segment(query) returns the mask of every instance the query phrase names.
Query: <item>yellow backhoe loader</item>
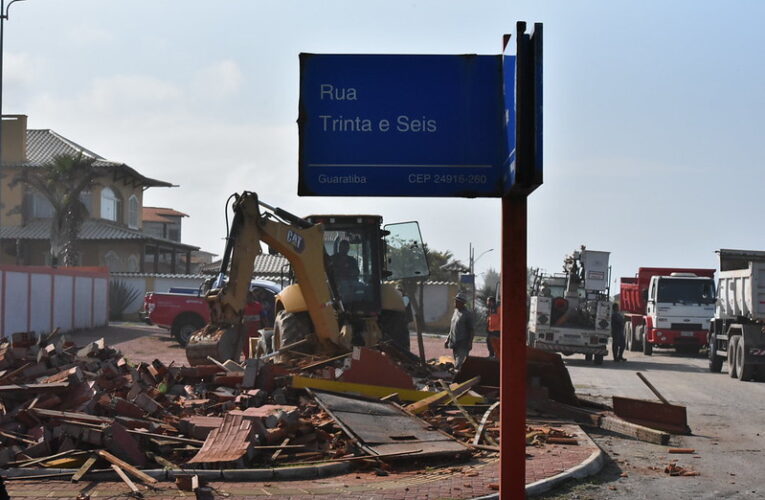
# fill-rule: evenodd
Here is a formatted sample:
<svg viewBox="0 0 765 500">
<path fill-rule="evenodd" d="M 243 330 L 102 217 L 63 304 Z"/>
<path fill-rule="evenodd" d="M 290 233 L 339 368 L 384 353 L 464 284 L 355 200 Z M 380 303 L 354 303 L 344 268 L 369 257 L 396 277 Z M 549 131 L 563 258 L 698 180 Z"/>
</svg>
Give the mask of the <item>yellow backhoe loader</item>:
<svg viewBox="0 0 765 500">
<path fill-rule="evenodd" d="M 191 365 L 209 364 L 208 356 L 222 362 L 239 359 L 242 349 L 243 336 L 242 319 L 256 256 L 261 253 L 261 241 L 284 256 L 290 263 L 296 281 L 276 296 L 276 318 L 272 335 L 260 339 L 261 355 L 301 342 L 298 351 L 329 355 L 349 351 L 353 345 L 373 345 L 387 339 L 408 350 L 409 337 L 404 301 L 392 285 L 382 283 L 384 279 L 394 280 L 411 277 L 427 278 L 427 262 L 416 221 L 381 227 L 382 217 L 370 215 L 318 215 L 302 218 L 258 200 L 258 195 L 250 191 L 234 196 L 234 214 L 219 274 L 210 285 L 206 297 L 211 310 L 211 323 L 193 334 L 185 350 Z"/>
</svg>

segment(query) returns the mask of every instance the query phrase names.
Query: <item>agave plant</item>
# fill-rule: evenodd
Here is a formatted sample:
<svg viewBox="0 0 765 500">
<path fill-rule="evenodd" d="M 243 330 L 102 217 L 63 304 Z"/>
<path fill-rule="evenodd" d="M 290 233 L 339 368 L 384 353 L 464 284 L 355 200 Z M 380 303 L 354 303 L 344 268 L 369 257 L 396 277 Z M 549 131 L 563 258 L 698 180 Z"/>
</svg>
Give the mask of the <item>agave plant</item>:
<svg viewBox="0 0 765 500">
<path fill-rule="evenodd" d="M 124 281 L 112 279 L 109 283 L 109 319 L 112 321 L 119 321 L 123 319 L 123 314 L 127 309 L 140 295 L 140 291 L 134 288 Z"/>
</svg>

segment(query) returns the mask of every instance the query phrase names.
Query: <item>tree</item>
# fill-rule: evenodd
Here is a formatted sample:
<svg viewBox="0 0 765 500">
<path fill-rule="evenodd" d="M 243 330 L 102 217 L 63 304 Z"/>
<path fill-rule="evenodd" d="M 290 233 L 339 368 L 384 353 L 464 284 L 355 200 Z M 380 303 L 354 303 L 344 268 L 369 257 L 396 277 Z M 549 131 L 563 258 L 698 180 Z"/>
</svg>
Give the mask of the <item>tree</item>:
<svg viewBox="0 0 765 500">
<path fill-rule="evenodd" d="M 484 279 L 483 284 L 477 291 L 476 295 L 478 300 L 485 305 L 488 298 L 491 297 L 496 297 L 497 290 L 500 280 L 500 275 L 495 269 L 489 268 L 484 274 Z"/>
<path fill-rule="evenodd" d="M 53 215 L 51 219 L 50 240 L 50 250 L 53 266 L 58 265 L 60 259 L 66 267 L 77 265 L 77 254 L 76 249 L 80 228 L 88 213 L 87 207 L 80 201 L 81 193 L 95 186 L 98 173 L 93 165 L 95 158 L 85 157 L 80 152 L 77 156 L 65 154 L 56 156 L 48 163 L 40 168 L 23 168 L 21 173 L 12 181 L 11 186 L 21 183 L 31 187 L 45 197 L 53 207 Z"/>
</svg>

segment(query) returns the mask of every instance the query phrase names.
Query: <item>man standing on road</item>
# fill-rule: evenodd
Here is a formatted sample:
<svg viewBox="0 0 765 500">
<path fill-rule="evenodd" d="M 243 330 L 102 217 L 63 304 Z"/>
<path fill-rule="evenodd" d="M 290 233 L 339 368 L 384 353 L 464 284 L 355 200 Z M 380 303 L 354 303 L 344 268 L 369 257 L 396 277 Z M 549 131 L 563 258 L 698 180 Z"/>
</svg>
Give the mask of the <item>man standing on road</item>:
<svg viewBox="0 0 765 500">
<path fill-rule="evenodd" d="M 619 312 L 619 307 L 617 303 L 614 303 L 612 307 L 611 324 L 612 348 L 614 361 L 627 361 L 623 356 L 625 347 L 624 330 L 624 322 L 623 318 Z"/>
<path fill-rule="evenodd" d="M 473 315 L 466 307 L 467 300 L 465 294 L 459 293 L 455 296 L 455 309 L 451 320 L 450 331 L 444 346 L 452 349 L 455 361 L 455 368 L 459 370 L 467 357 L 471 349 L 474 335 L 474 328 Z"/>
</svg>

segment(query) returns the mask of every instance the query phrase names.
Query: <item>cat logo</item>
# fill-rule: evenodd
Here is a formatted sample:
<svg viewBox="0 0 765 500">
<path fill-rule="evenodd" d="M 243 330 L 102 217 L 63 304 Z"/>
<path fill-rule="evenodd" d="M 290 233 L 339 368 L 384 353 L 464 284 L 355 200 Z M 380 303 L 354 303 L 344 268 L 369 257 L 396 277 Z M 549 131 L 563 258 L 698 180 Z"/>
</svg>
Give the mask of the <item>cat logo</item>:
<svg viewBox="0 0 765 500">
<path fill-rule="evenodd" d="M 291 230 L 288 230 L 287 235 L 287 241 L 298 253 L 302 253 L 305 247 L 304 238 L 300 235 Z"/>
</svg>

